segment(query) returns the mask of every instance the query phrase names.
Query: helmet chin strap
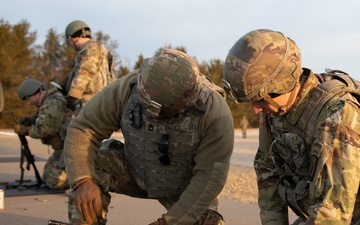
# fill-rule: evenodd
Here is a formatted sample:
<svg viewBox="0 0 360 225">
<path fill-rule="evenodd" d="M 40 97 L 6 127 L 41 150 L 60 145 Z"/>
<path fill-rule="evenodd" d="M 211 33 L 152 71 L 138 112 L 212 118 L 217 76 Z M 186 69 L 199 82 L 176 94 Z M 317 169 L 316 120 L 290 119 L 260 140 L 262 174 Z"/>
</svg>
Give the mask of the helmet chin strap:
<svg viewBox="0 0 360 225">
<path fill-rule="evenodd" d="M 281 106 L 277 103 L 267 94 L 263 97 L 264 101 L 268 102 L 270 104 L 277 109 L 278 109 L 277 115 L 281 116 L 282 115 L 286 114 L 293 105 L 294 102 L 298 93 L 298 90 L 300 86 L 300 82 L 297 82 L 293 90 L 292 90 L 287 102 L 283 105 Z"/>
<path fill-rule="evenodd" d="M 300 85 L 300 84 L 301 83 L 297 82 L 295 87 L 291 93 L 289 98 L 287 102 L 284 106 L 281 106 L 278 110 L 280 116 L 285 114 L 291 109 L 294 104 L 295 103 L 298 92 Z"/>
<path fill-rule="evenodd" d="M 44 93 L 44 89 L 42 87 L 38 93 L 37 100 L 36 101 L 37 107 L 40 107 L 42 105 L 44 98 L 43 97 Z"/>
</svg>

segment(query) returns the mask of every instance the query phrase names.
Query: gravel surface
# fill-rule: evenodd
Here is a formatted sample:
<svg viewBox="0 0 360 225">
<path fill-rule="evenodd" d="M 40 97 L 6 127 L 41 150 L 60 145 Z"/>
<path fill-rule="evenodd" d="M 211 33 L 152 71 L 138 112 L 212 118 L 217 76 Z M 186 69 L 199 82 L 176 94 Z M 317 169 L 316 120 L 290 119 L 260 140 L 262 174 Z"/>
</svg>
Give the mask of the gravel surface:
<svg viewBox="0 0 360 225">
<path fill-rule="evenodd" d="M 241 202 L 251 204 L 257 204 L 258 193 L 257 190 L 256 175 L 254 170 L 252 167 L 234 166 L 230 166 L 230 168 L 226 184 L 221 194 L 221 197 L 240 201 Z"/>
</svg>

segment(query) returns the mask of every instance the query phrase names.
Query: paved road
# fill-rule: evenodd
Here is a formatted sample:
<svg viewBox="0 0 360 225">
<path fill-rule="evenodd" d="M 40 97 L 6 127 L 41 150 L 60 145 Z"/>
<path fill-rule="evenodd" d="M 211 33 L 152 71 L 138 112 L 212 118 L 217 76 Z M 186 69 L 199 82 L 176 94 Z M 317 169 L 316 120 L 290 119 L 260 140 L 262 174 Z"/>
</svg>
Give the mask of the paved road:
<svg viewBox="0 0 360 225">
<path fill-rule="evenodd" d="M 5 208 L 0 211 L 0 225 L 24 225 L 47 224 L 48 219 L 67 221 L 67 197 L 64 193 L 52 194 L 45 194 L 41 194 L 6 197 L 4 202 Z M 108 225 L 118 224 L 139 225 L 149 224 L 166 211 L 157 201 L 132 198 L 122 195 L 112 193 L 112 200 L 108 217 Z M 10 131 L 4 130 L 0 130 L 0 182 L 5 182 L 14 181 L 19 178 L 19 153 L 20 143 L 17 136 Z M 258 205 L 247 204 L 234 200 L 223 198 L 220 203 L 220 209 L 226 221 L 226 225 L 255 225 L 260 224 Z M 257 129 L 250 129 L 248 132 L 248 139 L 243 139 L 240 131 L 236 131 L 234 152 L 231 161 L 232 165 L 251 166 L 256 151 L 258 140 Z M 42 145 L 40 141 L 28 138 L 29 146 L 32 152 L 36 157 L 36 165 L 41 174 L 46 160 L 53 151 L 46 146 Z M 30 179 L 34 181 L 34 173 L 32 169 L 29 171 L 25 171 L 25 179 Z M 121 134 L 117 133 L 112 137 L 122 140 Z M 293 221 L 295 217 L 291 213 L 291 220 Z"/>
</svg>

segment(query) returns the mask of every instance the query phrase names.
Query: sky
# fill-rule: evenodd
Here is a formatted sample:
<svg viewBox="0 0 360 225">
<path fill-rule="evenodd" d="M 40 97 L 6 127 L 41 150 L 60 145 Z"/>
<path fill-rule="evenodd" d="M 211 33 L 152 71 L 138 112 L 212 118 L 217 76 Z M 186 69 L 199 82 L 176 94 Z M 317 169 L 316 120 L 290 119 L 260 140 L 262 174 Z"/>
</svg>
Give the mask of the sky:
<svg viewBox="0 0 360 225">
<path fill-rule="evenodd" d="M 30 31 L 37 31 L 37 44 L 43 44 L 49 29 L 53 28 L 59 33 L 63 33 L 67 25 L 74 20 L 84 20 L 94 32 L 100 31 L 110 36 L 112 40 L 117 41 L 118 45 L 117 52 L 126 66 L 133 66 L 141 53 L 146 58 L 152 56 L 159 48 L 169 45 L 173 47 L 184 46 L 190 56 L 195 57 L 199 62 L 217 59 L 224 61 L 229 50 L 239 38 L 250 31 L 257 29 L 269 29 L 279 31 L 294 40 L 302 52 L 303 66 L 311 69 L 317 73 L 324 72 L 325 68 L 338 69 L 347 72 L 360 81 L 360 64 L 359 60 L 360 46 L 360 0 L 354 0 L 260 0 L 148 0 L 89 0 L 85 1 L 63 0 L 14 0 L 8 1 L 1 0 L 0 17 L 13 25 L 24 19 L 31 24 Z"/>
</svg>

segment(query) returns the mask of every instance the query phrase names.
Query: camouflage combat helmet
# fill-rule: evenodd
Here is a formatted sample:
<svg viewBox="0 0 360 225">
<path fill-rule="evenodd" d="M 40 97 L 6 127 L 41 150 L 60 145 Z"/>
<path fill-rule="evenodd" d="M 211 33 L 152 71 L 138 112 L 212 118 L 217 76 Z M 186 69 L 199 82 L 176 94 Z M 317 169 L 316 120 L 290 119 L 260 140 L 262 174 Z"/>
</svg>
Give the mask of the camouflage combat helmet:
<svg viewBox="0 0 360 225">
<path fill-rule="evenodd" d="M 33 95 L 39 91 L 39 90 L 43 85 L 41 82 L 35 79 L 27 79 L 19 86 L 18 91 L 18 95 L 21 100 L 25 100 L 25 98 Z"/>
<path fill-rule="evenodd" d="M 72 36 L 78 31 L 82 30 L 82 32 L 81 36 L 85 37 L 85 36 L 89 35 L 90 37 L 91 33 L 90 29 L 86 23 L 80 20 L 75 20 L 68 24 L 65 30 L 65 34 L 66 38 L 68 38 Z"/>
<path fill-rule="evenodd" d="M 271 94 L 284 94 L 292 91 L 299 82 L 299 78 L 302 73 L 301 62 L 301 56 L 299 48 L 294 41 L 279 32 L 265 29 L 258 29 L 250 32 L 241 37 L 232 47 L 229 52 L 225 61 L 223 73 L 224 78 L 223 82 L 224 88 L 227 92 L 230 99 L 236 102 L 249 102 L 259 101 L 265 99 L 271 99 Z"/>
<path fill-rule="evenodd" d="M 171 117 L 184 110 L 188 107 L 196 102 L 200 89 L 198 82 L 199 73 L 199 69 L 195 61 L 183 52 L 172 49 L 166 49 L 157 52 L 153 57 L 145 60 L 139 71 L 138 82 L 138 92 L 141 100 L 145 105 L 150 113 L 158 117 L 161 112 L 161 116 Z"/>
</svg>

